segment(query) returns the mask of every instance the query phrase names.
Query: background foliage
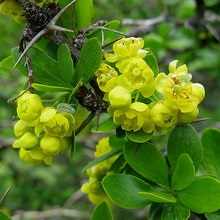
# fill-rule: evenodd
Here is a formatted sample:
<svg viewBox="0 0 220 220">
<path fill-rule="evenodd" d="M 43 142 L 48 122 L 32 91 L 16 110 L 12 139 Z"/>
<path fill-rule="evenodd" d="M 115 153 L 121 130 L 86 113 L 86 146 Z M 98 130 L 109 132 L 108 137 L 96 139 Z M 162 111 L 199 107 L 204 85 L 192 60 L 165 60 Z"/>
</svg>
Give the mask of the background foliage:
<svg viewBox="0 0 220 220">
<path fill-rule="evenodd" d="M 160 71 L 166 71 L 165 67 L 172 59 L 179 59 L 182 64 L 186 63 L 191 73 L 193 73 L 194 81 L 202 83 L 206 90 L 206 97 L 200 106 L 200 118 L 211 118 L 207 121 L 196 124 L 194 126 L 198 132 L 202 132 L 204 128 L 209 126 L 219 128 L 220 114 L 219 90 L 220 86 L 220 63 L 219 24 L 220 4 L 220 0 L 205 0 L 205 10 L 209 12 L 213 16 L 206 16 L 211 20 L 204 23 L 192 19 L 203 10 L 196 7 L 196 1 L 190 0 L 169 0 L 165 1 L 141 0 L 120 0 L 116 1 L 102 0 L 94 0 L 95 12 L 95 21 L 100 20 L 112 20 L 116 19 L 121 21 L 120 30 L 125 32 L 132 33 L 133 36 L 142 36 L 145 40 L 145 46 L 150 48 L 155 54 L 161 67 Z M 77 147 L 78 149 L 74 159 L 69 161 L 68 155 L 59 157 L 55 163 L 50 167 L 42 166 L 36 167 L 30 166 L 19 160 L 17 155 L 10 146 L 14 139 L 12 117 L 15 113 L 15 106 L 7 104 L 7 99 L 12 97 L 20 91 L 25 79 L 15 71 L 9 71 L 1 68 L 0 81 L 1 85 L 0 90 L 0 191 L 1 196 L 9 186 L 13 186 L 1 206 L 4 209 L 16 219 L 49 219 L 51 218 L 40 218 L 39 214 L 26 212 L 33 210 L 62 210 L 65 216 L 73 216 L 71 217 L 63 217 L 63 219 L 73 219 L 74 214 L 76 219 L 88 219 L 91 212 L 94 207 L 88 203 L 86 196 L 82 195 L 78 190 L 86 178 L 85 174 L 81 172 L 81 168 L 86 164 L 92 156 L 94 147 L 100 136 L 96 134 L 85 133 L 78 138 Z M 0 15 L 0 43 L 1 47 L 0 56 L 0 61 L 11 53 L 11 48 L 17 46 L 24 27 L 15 23 L 13 19 Z M 115 214 L 116 218 L 121 220 L 126 219 L 144 219 L 143 211 L 127 211 L 118 209 Z M 158 146 L 163 146 L 167 137 L 165 135 L 163 139 L 157 141 Z M 32 216 L 29 218 L 20 217 L 23 211 Z M 152 22 L 156 23 L 152 25 L 146 24 L 146 20 Z M 66 210 L 71 210 L 76 212 L 67 213 Z M 87 135 L 86 141 L 83 135 Z M 42 212 L 45 217 L 47 213 Z M 57 219 L 53 215 L 52 219 Z M 160 19 L 155 21 L 155 18 Z"/>
</svg>

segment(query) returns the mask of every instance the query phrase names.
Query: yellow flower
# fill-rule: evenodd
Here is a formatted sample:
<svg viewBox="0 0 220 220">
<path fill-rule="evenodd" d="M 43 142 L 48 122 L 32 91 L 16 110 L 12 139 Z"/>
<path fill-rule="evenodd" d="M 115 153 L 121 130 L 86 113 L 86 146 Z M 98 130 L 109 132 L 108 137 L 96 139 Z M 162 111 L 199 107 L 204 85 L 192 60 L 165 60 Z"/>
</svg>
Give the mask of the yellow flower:
<svg viewBox="0 0 220 220">
<path fill-rule="evenodd" d="M 96 73 L 95 74 L 97 77 L 97 82 L 100 89 L 104 92 L 108 92 L 112 89 L 117 85 L 117 82 L 118 74 L 115 69 L 110 66 L 106 64 L 102 63 L 100 67 Z"/>
<path fill-rule="evenodd" d="M 13 143 L 13 147 L 16 148 L 24 148 L 25 150 L 29 150 L 34 148 L 38 145 L 39 141 L 35 134 L 34 134 L 30 132 L 26 132 L 23 136 L 18 139 Z"/>
<path fill-rule="evenodd" d="M 43 128 L 46 134 L 52 136 L 57 137 L 61 137 L 59 138 L 70 136 L 72 135 L 73 127 L 73 126 L 75 123 L 74 117 L 71 114 L 67 113 L 57 113 L 57 111 L 55 108 L 51 107 L 46 107 L 48 108 L 44 108 L 40 117 L 40 122 L 43 123 Z M 40 132 L 41 128 L 42 127 L 37 128 L 39 129 L 38 133 Z"/>
<path fill-rule="evenodd" d="M 150 116 L 150 110 L 146 104 L 139 102 L 135 102 L 131 104 L 129 108 L 120 110 L 117 110 L 113 111 L 113 119 L 116 125 L 121 125 L 122 129 L 129 131 L 134 130 L 132 131 L 137 131 L 141 129 L 145 123 L 145 119 L 148 119 Z M 150 129 L 147 129 L 149 134 L 150 131 L 151 133 Z M 153 129 L 153 124 L 152 126 L 152 131 Z"/>
<path fill-rule="evenodd" d="M 94 155 L 96 158 L 100 157 L 109 152 L 112 150 L 111 146 L 109 144 L 109 137 L 104 137 L 106 138 L 102 138 L 98 143 L 96 146 L 96 152 L 95 150 Z"/>
<path fill-rule="evenodd" d="M 179 111 L 178 117 L 178 121 L 181 123 L 189 123 L 196 119 L 199 113 L 198 107 L 197 109 L 196 107 L 193 111 L 184 113 L 180 112 Z"/>
<path fill-rule="evenodd" d="M 43 109 L 43 107 L 41 99 L 38 95 L 35 94 L 25 93 L 18 99 L 17 106 L 17 113 L 19 118 L 23 120 L 28 122 L 32 122 L 38 119 Z"/>
<path fill-rule="evenodd" d="M 184 113 L 188 112 L 192 112 L 203 99 L 205 94 L 205 92 L 204 87 L 200 84 L 196 83 L 194 84 L 191 82 L 187 82 L 183 81 L 181 77 L 175 76 L 170 77 L 164 74 L 165 73 L 161 73 L 156 77 L 155 82 L 156 90 L 164 95 L 165 103 L 167 105 L 171 108 L 175 109 L 179 109 L 180 111 Z"/>
<path fill-rule="evenodd" d="M 32 165 L 38 165 L 42 163 L 42 160 L 38 160 L 31 157 L 30 152 L 25 150 L 26 149 L 21 148 L 19 152 L 19 155 L 21 159 L 27 163 L 31 164 Z"/>
<path fill-rule="evenodd" d="M 131 103 L 131 93 L 125 88 L 121 86 L 117 86 L 111 90 L 108 95 L 108 97 L 111 107 L 116 109 L 120 109 L 129 107 Z"/>
<path fill-rule="evenodd" d="M 165 105 L 163 101 L 159 101 L 161 102 L 157 102 L 151 109 L 150 113 L 153 120 L 156 126 L 165 130 L 167 130 L 171 128 L 177 124 L 178 120 L 177 116 L 178 114 L 178 110 L 172 109 Z"/>
<path fill-rule="evenodd" d="M 113 44 L 113 54 L 105 53 L 105 59 L 110 62 L 115 62 L 119 60 L 128 58 L 133 57 L 142 58 L 146 55 L 147 51 L 143 50 L 142 49 L 144 45 L 144 40 L 140 38 L 137 38 L 131 37 L 129 38 L 123 38 L 117 41 Z"/>
</svg>

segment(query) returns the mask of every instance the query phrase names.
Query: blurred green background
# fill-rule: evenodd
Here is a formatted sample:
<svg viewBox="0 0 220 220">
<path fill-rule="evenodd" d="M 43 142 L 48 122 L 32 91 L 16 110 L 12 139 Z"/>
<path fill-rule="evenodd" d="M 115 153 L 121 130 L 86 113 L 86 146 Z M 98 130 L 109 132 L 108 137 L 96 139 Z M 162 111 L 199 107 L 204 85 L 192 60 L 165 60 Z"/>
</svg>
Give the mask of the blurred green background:
<svg viewBox="0 0 220 220">
<path fill-rule="evenodd" d="M 219 97 L 220 79 L 220 45 L 219 41 L 220 31 L 220 0 L 205 0 L 204 5 L 205 15 L 209 21 L 195 20 L 196 15 L 202 12 L 197 10 L 196 1 L 192 0 L 119 0 L 115 1 L 103 0 L 94 0 L 95 12 L 95 17 L 94 21 L 101 20 L 121 20 L 120 30 L 145 39 L 145 46 L 150 47 L 157 57 L 161 71 L 167 72 L 167 67 L 170 61 L 177 59 L 180 60 L 179 64 L 186 64 L 193 76 L 193 81 L 198 82 L 203 84 L 206 90 L 206 98 L 200 105 L 200 113 L 199 118 L 210 118 L 209 120 L 193 124 L 199 134 L 207 127 L 215 127 L 220 128 L 220 101 Z M 88 134 L 86 140 L 80 135 L 76 148 L 76 153 L 74 159 L 70 160 L 68 155 L 60 156 L 51 167 L 43 166 L 35 167 L 29 166 L 19 159 L 17 151 L 11 148 L 14 139 L 13 130 L 13 122 L 12 118 L 16 113 L 14 104 L 7 104 L 7 99 L 13 97 L 20 92 L 26 79 L 14 70 L 10 71 L 0 68 L 0 121 L 0 198 L 8 187 L 12 186 L 10 191 L 4 200 L 0 207 L 16 219 L 89 219 L 89 215 L 94 207 L 88 201 L 86 195 L 82 195 L 78 190 L 87 176 L 81 172 L 82 167 L 92 158 L 93 151 L 92 150 L 99 139 L 100 135 L 94 134 Z M 11 48 L 18 46 L 19 40 L 25 26 L 14 22 L 13 18 L 0 15 L 0 61 L 11 54 Z M 116 219 L 124 220 L 128 219 L 146 219 L 145 212 L 140 210 L 134 211 L 128 211 L 116 209 L 114 214 Z M 52 210 L 57 216 L 47 217 L 52 213 L 42 212 L 43 217 L 38 213 L 27 211 L 38 211 Z M 146 20 L 155 22 L 155 18 L 160 18 L 165 15 L 162 20 L 153 25 L 145 24 Z M 61 218 L 59 214 L 60 209 L 64 213 Z"/>
</svg>

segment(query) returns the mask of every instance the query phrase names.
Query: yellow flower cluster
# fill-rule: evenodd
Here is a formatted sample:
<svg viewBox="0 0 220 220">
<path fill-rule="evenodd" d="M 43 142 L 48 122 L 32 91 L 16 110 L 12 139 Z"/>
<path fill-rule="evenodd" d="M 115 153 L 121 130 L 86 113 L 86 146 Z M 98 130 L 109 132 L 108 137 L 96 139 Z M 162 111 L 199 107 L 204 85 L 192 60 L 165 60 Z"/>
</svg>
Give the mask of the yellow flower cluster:
<svg viewBox="0 0 220 220">
<path fill-rule="evenodd" d="M 13 144 L 13 148 L 20 148 L 19 154 L 20 158 L 26 162 L 33 165 L 37 165 L 43 162 L 48 165 L 52 164 L 54 156 L 66 151 L 69 147 L 71 143 L 71 136 L 74 128 L 75 120 L 72 114 L 66 112 L 60 113 L 55 108 L 51 107 L 44 107 L 42 103 L 41 99 L 38 95 L 27 92 L 20 97 L 19 98 L 17 104 L 17 114 L 20 120 L 15 124 L 14 128 L 14 132 L 17 139 Z"/>
<path fill-rule="evenodd" d="M 205 93 L 203 86 L 200 84 L 191 82 L 191 76 L 186 65 L 177 67 L 177 61 L 171 62 L 169 66 L 169 74 L 161 73 L 155 78 L 155 74 L 145 61 L 144 58 L 148 51 L 143 50 L 144 42 L 142 38 L 122 38 L 113 44 L 113 53 L 105 53 L 105 58 L 107 62 L 114 63 L 114 67 L 106 63 L 102 63 L 96 74 L 98 86 L 105 94 L 104 99 L 110 103 L 108 112 L 113 118 L 114 122 L 125 130 L 130 131 L 137 131 L 141 129 L 146 133 L 150 133 L 154 131 L 159 132 L 162 130 L 167 130 L 179 123 L 188 123 L 194 120 L 198 115 L 198 110 L 197 105 L 203 100 Z"/>
<path fill-rule="evenodd" d="M 88 194 L 88 197 L 91 202 L 96 205 L 103 201 L 104 201 L 111 207 L 113 204 L 106 194 L 101 184 L 102 179 L 109 173 L 108 171 L 111 166 L 117 158 L 119 156 L 115 156 L 98 164 L 88 169 L 87 168 L 87 173 L 89 176 L 89 181 L 84 183 L 81 188 L 81 191 L 86 194 Z M 100 157 L 109 152 L 113 150 L 109 144 L 109 138 L 108 137 L 101 139 L 98 143 L 94 155 L 96 158 Z"/>
</svg>

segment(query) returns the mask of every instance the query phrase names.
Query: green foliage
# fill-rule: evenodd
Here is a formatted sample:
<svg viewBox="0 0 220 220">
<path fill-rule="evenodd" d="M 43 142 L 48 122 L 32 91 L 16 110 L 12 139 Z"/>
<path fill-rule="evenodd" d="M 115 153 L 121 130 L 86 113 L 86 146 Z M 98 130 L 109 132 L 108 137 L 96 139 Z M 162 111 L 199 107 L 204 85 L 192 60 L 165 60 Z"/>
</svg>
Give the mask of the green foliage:
<svg viewBox="0 0 220 220">
<path fill-rule="evenodd" d="M 8 215 L 1 211 L 0 212 L 0 219 L 3 220 L 11 220 L 11 219 Z"/>
<path fill-rule="evenodd" d="M 105 177 L 102 182 L 103 186 L 106 191 L 108 195 L 114 203 L 123 208 L 130 209 L 135 209 L 143 207 L 150 204 L 151 202 L 137 193 L 148 190 L 152 187 L 150 185 L 138 178 L 133 176 L 121 174 L 113 174 Z"/>
<path fill-rule="evenodd" d="M 203 152 L 203 148 L 195 130 L 194 130 L 192 126 L 188 125 L 182 125 L 184 126 L 179 126 L 174 128 L 170 134 L 168 142 L 168 146 L 167 148 L 168 154 L 168 158 L 172 168 L 176 168 L 178 158 L 181 154 L 186 153 L 189 155 L 193 162 L 195 169 L 196 170 L 197 170 L 200 164 L 202 158 Z"/>
<path fill-rule="evenodd" d="M 113 220 L 113 218 L 109 209 L 105 202 L 103 202 L 97 206 L 94 210 L 91 217 L 91 220 L 99 220 L 105 218 L 103 219 L 109 220 Z"/>
</svg>

